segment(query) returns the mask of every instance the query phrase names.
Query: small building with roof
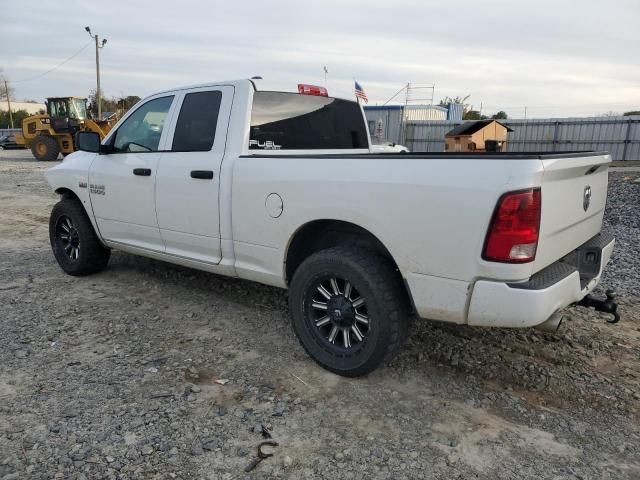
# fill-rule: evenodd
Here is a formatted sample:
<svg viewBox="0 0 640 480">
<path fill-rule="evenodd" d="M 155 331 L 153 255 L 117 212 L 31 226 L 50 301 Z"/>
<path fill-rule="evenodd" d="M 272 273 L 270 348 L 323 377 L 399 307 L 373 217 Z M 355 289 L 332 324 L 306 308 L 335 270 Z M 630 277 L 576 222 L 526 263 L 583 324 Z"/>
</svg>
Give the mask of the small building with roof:
<svg viewBox="0 0 640 480">
<path fill-rule="evenodd" d="M 513 131 L 511 128 L 493 119 L 486 120 L 469 121 L 457 126 L 445 134 L 445 152 L 459 152 L 506 151 L 508 133 Z"/>
</svg>

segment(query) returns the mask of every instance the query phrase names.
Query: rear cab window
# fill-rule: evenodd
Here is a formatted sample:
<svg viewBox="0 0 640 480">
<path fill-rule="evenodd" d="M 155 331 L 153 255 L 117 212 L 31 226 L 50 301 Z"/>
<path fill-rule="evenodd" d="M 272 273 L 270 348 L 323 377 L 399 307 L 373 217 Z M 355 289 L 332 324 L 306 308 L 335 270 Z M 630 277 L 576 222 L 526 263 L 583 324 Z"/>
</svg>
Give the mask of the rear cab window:
<svg viewBox="0 0 640 480">
<path fill-rule="evenodd" d="M 329 97 L 280 92 L 259 91 L 254 93 L 250 129 L 249 152 L 272 150 L 321 150 L 344 149 L 368 149 L 369 145 L 364 118 L 360 107 L 356 102 Z"/>
<path fill-rule="evenodd" d="M 217 90 L 186 93 L 177 121 L 171 150 L 175 152 L 202 151 L 208 151 L 212 148 L 215 137 L 222 96 L 222 92 Z"/>
</svg>

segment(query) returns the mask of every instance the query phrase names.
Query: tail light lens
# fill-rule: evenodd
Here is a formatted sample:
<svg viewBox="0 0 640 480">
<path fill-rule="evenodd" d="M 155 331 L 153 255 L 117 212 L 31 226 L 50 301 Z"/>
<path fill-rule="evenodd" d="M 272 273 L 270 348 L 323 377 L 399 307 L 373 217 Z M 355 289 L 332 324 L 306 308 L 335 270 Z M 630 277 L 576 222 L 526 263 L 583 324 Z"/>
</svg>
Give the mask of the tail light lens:
<svg viewBox="0 0 640 480">
<path fill-rule="evenodd" d="M 506 193 L 499 200 L 491 221 L 485 242 L 483 253 L 483 259 L 491 261 L 511 263 L 526 263 L 535 259 L 539 233 L 541 210 L 541 193 L 540 188 Z"/>
</svg>

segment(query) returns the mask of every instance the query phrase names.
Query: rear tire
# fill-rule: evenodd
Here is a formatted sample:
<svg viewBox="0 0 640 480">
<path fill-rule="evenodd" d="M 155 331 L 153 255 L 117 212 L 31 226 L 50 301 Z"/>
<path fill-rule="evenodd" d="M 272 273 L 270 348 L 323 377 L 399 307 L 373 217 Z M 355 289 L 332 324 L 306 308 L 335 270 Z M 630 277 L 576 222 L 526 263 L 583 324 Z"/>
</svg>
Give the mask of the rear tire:
<svg viewBox="0 0 640 480">
<path fill-rule="evenodd" d="M 107 266 L 110 256 L 110 249 L 106 248 L 101 244 L 83 207 L 79 200 L 73 198 L 62 200 L 55 205 L 51 213 L 49 227 L 50 241 L 53 253 L 61 268 L 70 275 L 79 276 L 95 273 L 102 270 Z"/>
<path fill-rule="evenodd" d="M 32 141 L 31 148 L 32 153 L 37 160 L 42 161 L 53 161 L 57 159 L 60 152 L 59 145 L 53 137 L 46 135 L 39 135 Z"/>
<path fill-rule="evenodd" d="M 305 260 L 294 273 L 289 291 L 289 311 L 294 330 L 306 352 L 325 369 L 342 376 L 355 377 L 370 373 L 399 350 L 408 333 L 408 306 L 400 275 L 388 259 L 372 251 L 345 246 L 339 246 L 317 252 Z"/>
</svg>

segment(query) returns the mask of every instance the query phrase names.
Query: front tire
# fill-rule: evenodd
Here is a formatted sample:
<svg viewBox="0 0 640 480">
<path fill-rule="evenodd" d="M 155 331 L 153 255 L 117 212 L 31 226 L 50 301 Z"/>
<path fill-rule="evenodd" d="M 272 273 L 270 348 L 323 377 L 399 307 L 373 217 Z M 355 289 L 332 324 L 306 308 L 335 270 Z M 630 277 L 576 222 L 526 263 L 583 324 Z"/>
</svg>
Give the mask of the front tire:
<svg viewBox="0 0 640 480">
<path fill-rule="evenodd" d="M 58 143 L 53 137 L 46 135 L 39 135 L 32 141 L 31 148 L 33 156 L 40 161 L 52 161 L 57 160 L 60 151 Z"/>
<path fill-rule="evenodd" d="M 106 248 L 101 244 L 85 211 L 80 201 L 76 199 L 63 199 L 55 205 L 51 213 L 49 227 L 50 241 L 53 253 L 60 267 L 68 274 L 76 276 L 88 275 L 102 270 L 107 266 L 110 256 L 110 249 Z"/>
<path fill-rule="evenodd" d="M 388 259 L 374 252 L 345 246 L 340 246 L 317 252 L 305 260 L 296 271 L 291 282 L 289 298 L 289 311 L 294 330 L 305 350 L 320 365 L 331 372 L 348 377 L 356 377 L 370 373 L 397 351 L 406 338 L 408 330 L 408 306 L 399 273 Z"/>
</svg>

